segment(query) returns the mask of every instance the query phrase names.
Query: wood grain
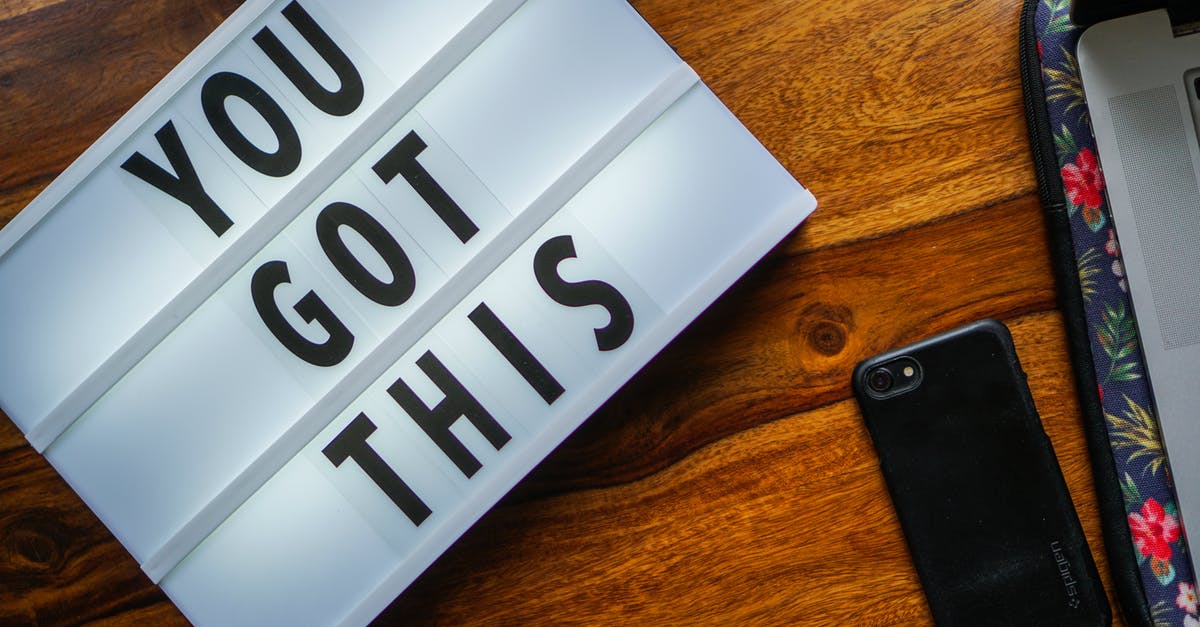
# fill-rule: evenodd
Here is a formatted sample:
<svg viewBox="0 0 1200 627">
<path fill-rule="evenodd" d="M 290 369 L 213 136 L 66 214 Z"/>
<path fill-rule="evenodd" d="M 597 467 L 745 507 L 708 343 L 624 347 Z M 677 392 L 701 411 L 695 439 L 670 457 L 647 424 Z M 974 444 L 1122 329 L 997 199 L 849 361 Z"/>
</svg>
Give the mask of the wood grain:
<svg viewBox="0 0 1200 627">
<path fill-rule="evenodd" d="M 792 173 L 813 189 L 822 204 L 815 215 L 712 307 L 474 527 L 382 615 L 381 623 L 635 623 L 920 624 L 930 618 L 848 384 L 855 362 L 876 352 L 989 315 L 1010 323 L 1033 391 L 1099 564 L 1107 577 L 1097 512 L 1023 123 L 1016 57 L 1019 3 L 1009 1 L 773 0 L 635 0 L 636 7 Z M 23 0 L 0 5 L 0 226 L 9 220 L 237 5 L 233 0 L 146 1 Z M 179 624 L 184 619 L 11 423 L 0 420 L 0 624 Z"/>
</svg>

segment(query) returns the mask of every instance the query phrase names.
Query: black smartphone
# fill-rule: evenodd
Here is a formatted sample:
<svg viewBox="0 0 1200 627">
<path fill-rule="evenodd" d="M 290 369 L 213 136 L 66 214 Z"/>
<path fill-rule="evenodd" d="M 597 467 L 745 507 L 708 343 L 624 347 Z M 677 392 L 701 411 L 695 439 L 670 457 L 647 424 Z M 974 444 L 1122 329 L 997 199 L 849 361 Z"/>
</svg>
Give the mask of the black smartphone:
<svg viewBox="0 0 1200 627">
<path fill-rule="evenodd" d="M 863 361 L 853 373 L 853 388 L 880 461 L 880 465 L 933 616 L 939 625 L 1109 625 L 1112 614 L 1050 441 L 1045 435 L 1007 328 L 990 318 Z"/>
</svg>

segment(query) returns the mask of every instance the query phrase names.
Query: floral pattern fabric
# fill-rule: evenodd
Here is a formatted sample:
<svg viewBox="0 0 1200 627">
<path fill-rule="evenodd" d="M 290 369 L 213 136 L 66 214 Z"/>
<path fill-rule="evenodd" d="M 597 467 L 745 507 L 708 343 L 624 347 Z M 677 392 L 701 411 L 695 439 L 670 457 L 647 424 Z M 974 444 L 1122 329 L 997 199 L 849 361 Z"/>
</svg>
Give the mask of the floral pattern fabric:
<svg viewBox="0 0 1200 627">
<path fill-rule="evenodd" d="M 1049 117 L 1069 216 L 1097 380 L 1111 446 L 1121 482 L 1127 517 L 1151 615 L 1156 625 L 1181 625 L 1200 627 L 1200 608 L 1168 468 L 1147 383 L 1117 241 L 1110 225 L 1103 173 L 1098 162 L 1074 52 L 1081 30 L 1069 21 L 1070 0 L 1040 0 L 1036 15 L 1036 29 Z"/>
</svg>

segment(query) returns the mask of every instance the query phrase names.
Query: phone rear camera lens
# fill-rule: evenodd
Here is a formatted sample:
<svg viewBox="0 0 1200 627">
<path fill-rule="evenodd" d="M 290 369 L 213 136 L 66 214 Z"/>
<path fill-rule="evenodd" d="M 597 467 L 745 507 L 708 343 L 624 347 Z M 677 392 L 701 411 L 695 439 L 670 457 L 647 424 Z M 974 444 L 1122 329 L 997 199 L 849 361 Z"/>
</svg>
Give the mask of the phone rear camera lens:
<svg viewBox="0 0 1200 627">
<path fill-rule="evenodd" d="M 867 383 L 870 389 L 878 393 L 886 392 L 892 388 L 893 382 L 893 376 L 889 371 L 883 368 L 877 368 L 870 372 L 867 379 Z"/>
</svg>

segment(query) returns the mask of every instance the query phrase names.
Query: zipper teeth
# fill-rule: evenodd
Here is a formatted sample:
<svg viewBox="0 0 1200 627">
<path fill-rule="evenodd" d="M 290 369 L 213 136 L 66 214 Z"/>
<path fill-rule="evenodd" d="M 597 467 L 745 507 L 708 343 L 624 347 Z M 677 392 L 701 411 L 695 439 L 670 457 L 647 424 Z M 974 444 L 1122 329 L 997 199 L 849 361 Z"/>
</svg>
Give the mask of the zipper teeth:
<svg viewBox="0 0 1200 627">
<path fill-rule="evenodd" d="M 1021 79 L 1023 87 L 1023 98 L 1029 126 L 1028 130 L 1039 192 L 1045 206 L 1050 207 L 1062 204 L 1062 183 L 1057 177 L 1057 154 L 1046 138 L 1053 134 L 1044 105 L 1044 86 L 1041 79 L 1041 60 L 1038 54 L 1036 38 L 1034 34 L 1037 2 L 1026 2 L 1022 11 L 1022 27 L 1019 34 Z M 1048 161 L 1048 153 L 1055 158 Z"/>
</svg>

